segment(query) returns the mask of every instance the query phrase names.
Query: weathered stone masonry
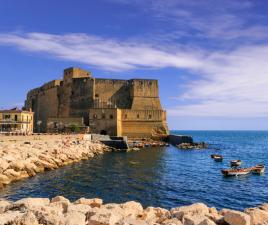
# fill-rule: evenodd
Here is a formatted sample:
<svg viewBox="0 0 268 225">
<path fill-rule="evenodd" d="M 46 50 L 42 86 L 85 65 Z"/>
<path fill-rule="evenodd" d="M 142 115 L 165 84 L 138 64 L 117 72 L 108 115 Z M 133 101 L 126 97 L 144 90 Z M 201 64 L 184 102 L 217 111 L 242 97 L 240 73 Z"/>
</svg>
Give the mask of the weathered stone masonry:
<svg viewBox="0 0 268 225">
<path fill-rule="evenodd" d="M 28 92 L 25 104 L 26 109 L 32 109 L 35 113 L 35 128 L 45 132 L 57 127 L 66 127 L 71 124 L 88 127 L 91 132 L 102 133 L 106 133 L 110 135 L 125 135 L 131 137 L 143 137 L 160 136 L 168 134 L 168 130 L 166 120 L 166 113 L 162 108 L 159 97 L 158 90 L 158 80 L 140 79 L 122 80 L 94 78 L 90 72 L 77 68 L 69 68 L 64 70 L 64 75 L 63 80 L 54 80 Z M 40 127 L 37 127 L 38 120 Z"/>
</svg>

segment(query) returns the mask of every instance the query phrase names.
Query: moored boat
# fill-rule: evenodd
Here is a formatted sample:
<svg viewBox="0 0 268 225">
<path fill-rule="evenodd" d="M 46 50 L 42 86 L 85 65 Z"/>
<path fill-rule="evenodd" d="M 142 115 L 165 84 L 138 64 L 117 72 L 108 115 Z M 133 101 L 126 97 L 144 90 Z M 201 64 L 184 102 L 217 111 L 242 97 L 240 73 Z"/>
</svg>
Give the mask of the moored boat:
<svg viewBox="0 0 268 225">
<path fill-rule="evenodd" d="M 263 164 L 259 164 L 254 167 L 252 167 L 251 172 L 254 174 L 261 174 L 265 172 L 265 166 Z"/>
<path fill-rule="evenodd" d="M 240 168 L 238 169 L 225 169 L 221 171 L 224 176 L 236 176 L 245 175 L 249 174 L 252 170 L 251 168 Z"/>
<path fill-rule="evenodd" d="M 232 167 L 241 166 L 242 162 L 241 160 L 234 160 L 230 161 L 231 168 Z"/>
<path fill-rule="evenodd" d="M 216 154 L 212 154 L 211 157 L 212 158 L 217 162 L 221 162 L 223 160 L 223 156 L 221 155 Z"/>
</svg>

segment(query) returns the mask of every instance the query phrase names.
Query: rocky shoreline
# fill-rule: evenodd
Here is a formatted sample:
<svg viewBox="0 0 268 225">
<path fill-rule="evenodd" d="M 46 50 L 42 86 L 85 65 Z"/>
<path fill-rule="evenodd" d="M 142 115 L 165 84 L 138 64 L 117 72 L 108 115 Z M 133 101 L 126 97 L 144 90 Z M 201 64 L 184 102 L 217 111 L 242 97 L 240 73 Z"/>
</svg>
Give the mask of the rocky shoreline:
<svg viewBox="0 0 268 225">
<path fill-rule="evenodd" d="M 53 170 L 72 163 L 91 158 L 98 154 L 102 154 L 111 150 L 108 147 L 100 143 L 83 140 L 83 136 L 73 135 L 41 135 L 39 136 L 36 135 L 32 136 L 26 136 L 20 137 L 12 136 L 0 136 L 0 189 L 12 182 L 34 176 L 38 173 L 48 170 Z"/>
<path fill-rule="evenodd" d="M 202 203 L 197 203 L 187 206 L 176 207 L 169 210 L 157 207 L 151 207 L 143 208 L 140 203 L 132 201 L 120 204 L 111 203 L 107 204 L 103 204 L 103 200 L 98 198 L 92 199 L 81 198 L 73 202 L 61 196 L 58 196 L 51 199 L 45 198 L 26 198 L 13 202 L 4 200 L 0 200 L 0 225 L 37 225 L 41 224 L 48 225 L 263 225 L 268 224 L 268 204 L 264 204 L 258 207 L 247 209 L 243 212 L 227 209 L 223 209 L 219 211 L 215 208 L 211 208 Z"/>
</svg>

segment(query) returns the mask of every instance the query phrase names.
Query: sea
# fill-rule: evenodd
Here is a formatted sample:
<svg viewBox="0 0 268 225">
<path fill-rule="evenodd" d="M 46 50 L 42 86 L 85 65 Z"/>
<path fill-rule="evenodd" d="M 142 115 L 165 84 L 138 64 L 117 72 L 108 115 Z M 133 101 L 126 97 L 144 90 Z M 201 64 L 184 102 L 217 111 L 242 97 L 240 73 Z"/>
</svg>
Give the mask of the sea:
<svg viewBox="0 0 268 225">
<path fill-rule="evenodd" d="M 140 202 L 145 207 L 150 206 L 161 207 L 169 209 L 175 207 L 200 202 L 219 209 L 226 208 L 241 210 L 249 207 L 253 207 L 268 201 L 268 171 L 262 175 L 248 175 L 237 177 L 224 177 L 221 173 L 222 169 L 229 168 L 230 160 L 241 159 L 243 163 L 241 167 L 250 167 L 260 163 L 268 165 L 268 131 L 170 131 L 174 134 L 192 135 L 195 142 L 204 141 L 209 144 L 208 149 L 198 150 L 182 150 L 172 146 L 147 148 L 133 152 L 112 152 L 54 170 L 39 174 L 37 176 L 13 183 L 0 190 L 0 198 L 6 198 L 12 200 L 16 200 L 27 197 L 47 197 L 51 198 L 58 195 L 62 195 L 71 200 L 75 200 L 82 197 L 89 198 L 101 198 L 107 203 L 113 202 L 118 203 L 134 200 Z M 212 154 L 220 154 L 224 157 L 223 162 L 216 162 L 209 156 Z"/>
</svg>

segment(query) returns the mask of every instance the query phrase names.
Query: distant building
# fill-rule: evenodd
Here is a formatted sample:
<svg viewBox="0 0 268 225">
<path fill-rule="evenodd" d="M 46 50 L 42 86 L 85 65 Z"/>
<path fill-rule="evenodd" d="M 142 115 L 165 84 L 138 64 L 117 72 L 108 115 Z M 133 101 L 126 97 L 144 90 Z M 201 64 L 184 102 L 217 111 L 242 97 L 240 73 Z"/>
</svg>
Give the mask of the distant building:
<svg viewBox="0 0 268 225">
<path fill-rule="evenodd" d="M 25 104 L 26 109 L 32 109 L 35 113 L 35 129 L 38 129 L 38 121 L 42 131 L 47 132 L 64 130 L 66 128 L 88 128 L 89 132 L 120 136 L 137 137 L 149 137 L 167 135 L 168 131 L 166 120 L 166 114 L 161 105 L 158 92 L 158 80 L 141 79 L 121 80 L 96 78 L 92 77 L 90 72 L 77 68 L 69 68 L 64 70 L 63 80 L 54 80 L 28 92 Z"/>
<path fill-rule="evenodd" d="M 29 134 L 33 133 L 33 121 L 34 113 L 30 111 L 26 111 L 18 109 L 19 108 L 13 108 L 15 109 L 5 110 L 0 110 L 0 132 L 3 133 L 7 132 L 8 133 L 12 132 L 13 133 Z"/>
</svg>

